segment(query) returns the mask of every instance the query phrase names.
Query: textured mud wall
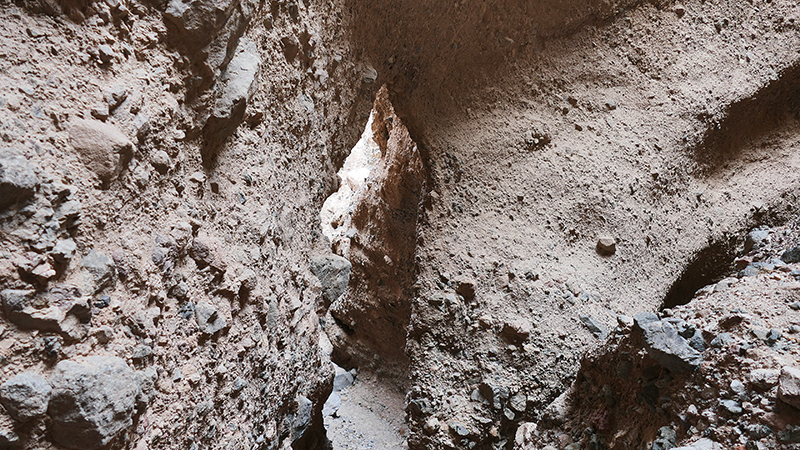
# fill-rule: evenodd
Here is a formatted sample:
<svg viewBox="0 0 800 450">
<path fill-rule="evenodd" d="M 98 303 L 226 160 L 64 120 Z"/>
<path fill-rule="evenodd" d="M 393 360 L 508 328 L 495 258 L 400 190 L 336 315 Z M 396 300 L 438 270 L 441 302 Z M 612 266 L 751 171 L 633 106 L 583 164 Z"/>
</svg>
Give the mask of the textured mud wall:
<svg viewBox="0 0 800 450">
<path fill-rule="evenodd" d="M 2 138 L 0 153 L 0 293 L 4 310 L 0 327 L 2 386 L 0 444 L 31 448 L 285 448 L 316 448 L 325 445 L 320 409 L 331 388 L 333 369 L 318 347 L 321 286 L 309 270 L 308 254 L 328 246 L 319 233 L 318 211 L 323 200 L 337 187 L 334 172 L 366 121 L 357 102 L 362 91 L 367 112 L 376 88 L 366 83 L 343 34 L 338 6 L 327 2 L 176 1 L 24 2 L 0 4 L 0 118 Z"/>
</svg>

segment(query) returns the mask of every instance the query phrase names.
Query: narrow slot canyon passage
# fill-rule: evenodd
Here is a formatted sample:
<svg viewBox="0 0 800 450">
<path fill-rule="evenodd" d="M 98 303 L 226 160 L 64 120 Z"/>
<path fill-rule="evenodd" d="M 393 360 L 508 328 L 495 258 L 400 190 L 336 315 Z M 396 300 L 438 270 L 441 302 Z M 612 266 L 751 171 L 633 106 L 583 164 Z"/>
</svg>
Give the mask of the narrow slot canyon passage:
<svg viewBox="0 0 800 450">
<path fill-rule="evenodd" d="M 405 335 L 410 313 L 411 291 L 415 273 L 414 254 L 418 211 L 425 175 L 419 151 L 402 122 L 395 114 L 388 97 L 387 89 L 383 87 L 378 92 L 363 133 L 338 172 L 339 189 L 325 200 L 320 213 L 322 230 L 336 256 L 328 256 L 324 261 L 336 261 L 350 273 L 348 279 L 340 278 L 339 290 L 330 299 L 324 318 L 324 341 L 336 369 L 334 389 L 323 410 L 326 431 L 334 449 L 407 448 L 404 404 L 408 386 Z M 314 267 L 326 290 L 329 269 L 321 262 Z"/>
</svg>

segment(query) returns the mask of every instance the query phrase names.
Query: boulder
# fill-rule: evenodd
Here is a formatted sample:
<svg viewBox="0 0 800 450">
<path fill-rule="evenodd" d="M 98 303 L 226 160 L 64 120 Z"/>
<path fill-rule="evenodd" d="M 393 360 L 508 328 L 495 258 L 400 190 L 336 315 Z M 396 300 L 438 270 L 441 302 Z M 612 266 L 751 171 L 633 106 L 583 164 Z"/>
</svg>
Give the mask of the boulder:
<svg viewBox="0 0 800 450">
<path fill-rule="evenodd" d="M 47 381 L 40 375 L 32 372 L 25 372 L 15 376 L 4 383 L 0 387 L 0 402 L 14 419 L 22 421 L 41 416 L 45 414 L 47 410 L 51 392 L 51 388 Z"/>
<path fill-rule="evenodd" d="M 133 144 L 119 129 L 112 125 L 95 120 L 86 120 L 78 119 L 72 121 L 68 127 L 73 147 L 86 167 L 95 173 L 105 185 L 117 178 L 132 156 Z"/>
<path fill-rule="evenodd" d="M 348 285 L 352 266 L 349 260 L 334 254 L 312 257 L 310 267 L 312 272 L 320 281 L 322 285 L 322 295 L 328 305 L 336 301 L 345 291 Z"/>
<path fill-rule="evenodd" d="M 680 336 L 674 326 L 666 320 L 654 320 L 649 316 L 639 314 L 635 316 L 636 326 L 642 331 L 646 350 L 651 357 L 664 367 L 674 373 L 682 373 L 694 371 L 703 361 L 703 356 L 688 344 L 687 340 Z"/>
<path fill-rule="evenodd" d="M 49 414 L 52 420 L 52 439 L 59 444 L 70 449 L 95 450 L 107 445 L 117 434 L 131 426 L 134 409 L 140 390 L 136 373 L 119 357 L 93 356 L 87 358 L 85 363 L 79 363 L 70 360 L 62 361 L 57 364 L 50 380 L 52 391 L 49 407 Z"/>
<path fill-rule="evenodd" d="M 22 202 L 31 198 L 35 193 L 38 188 L 40 181 L 35 172 L 32 165 L 22 156 L 12 154 L 6 149 L 0 150 L 0 211 L 14 204 Z"/>
</svg>

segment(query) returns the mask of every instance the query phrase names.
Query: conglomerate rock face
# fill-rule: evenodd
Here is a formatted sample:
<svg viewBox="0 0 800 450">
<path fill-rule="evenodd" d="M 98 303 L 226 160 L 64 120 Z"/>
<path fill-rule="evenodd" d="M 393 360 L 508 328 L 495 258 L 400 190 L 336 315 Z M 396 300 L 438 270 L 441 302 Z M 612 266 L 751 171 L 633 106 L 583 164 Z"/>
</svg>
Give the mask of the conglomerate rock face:
<svg viewBox="0 0 800 450">
<path fill-rule="evenodd" d="M 35 0 L 0 3 L 0 286 L 0 368 L 0 445 L 27 448 L 326 448 L 321 410 L 333 387 L 332 358 L 346 369 L 372 370 L 405 388 L 410 448 L 505 448 L 534 445 L 633 445 L 699 437 L 649 415 L 632 434 L 616 436 L 605 409 L 583 422 L 558 422 L 546 407 L 588 377 L 585 366 L 604 339 L 642 350 L 630 373 L 656 385 L 705 374 L 708 363 L 726 363 L 723 350 L 699 350 L 684 326 L 654 313 L 661 305 L 678 306 L 723 273 L 739 250 L 759 251 L 766 227 L 795 218 L 800 190 L 797 121 L 800 86 L 800 6 L 792 1 L 480 1 Z M 347 246 L 322 235 L 319 210 L 340 185 L 336 174 L 371 115 L 371 133 L 381 156 L 348 214 Z M 799 404 L 795 363 L 753 365 L 757 397 L 791 409 Z M 658 402 L 628 417 L 673 410 L 697 429 L 721 429 L 737 407 L 711 396 L 696 413 Z M 723 429 L 711 444 L 751 445 Z M 532 425 L 544 417 L 571 429 L 561 433 Z M 752 259 L 742 270 L 759 273 L 771 262 Z M 617 316 L 624 322 L 632 334 L 615 333 Z M 748 393 L 729 399 L 746 410 Z M 667 372 L 650 377 L 654 361 Z M 585 435 L 575 431 L 587 423 L 596 430 Z M 742 328 L 731 339 L 750 342 Z M 779 255 L 796 263 L 788 246 Z M 590 390 L 591 403 L 606 393 Z"/>
</svg>

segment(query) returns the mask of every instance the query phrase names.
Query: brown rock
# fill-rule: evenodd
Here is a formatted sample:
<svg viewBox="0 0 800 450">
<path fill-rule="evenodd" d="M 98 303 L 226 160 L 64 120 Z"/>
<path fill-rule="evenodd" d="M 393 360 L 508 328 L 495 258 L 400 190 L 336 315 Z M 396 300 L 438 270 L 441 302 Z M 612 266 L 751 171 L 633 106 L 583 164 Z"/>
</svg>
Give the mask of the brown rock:
<svg viewBox="0 0 800 450">
<path fill-rule="evenodd" d="M 132 155 L 133 143 L 115 126 L 94 120 L 79 120 L 72 121 L 68 128 L 73 146 L 80 156 L 83 163 L 98 176 L 104 184 L 111 182 L 118 176 Z"/>
<path fill-rule="evenodd" d="M 611 255 L 615 253 L 616 249 L 616 241 L 613 237 L 603 236 L 598 239 L 596 248 L 598 253 L 602 255 Z"/>
<path fill-rule="evenodd" d="M 503 326 L 502 335 L 509 341 L 513 343 L 520 343 L 528 339 L 532 330 L 531 323 L 521 318 L 517 318 L 506 322 Z"/>
</svg>

